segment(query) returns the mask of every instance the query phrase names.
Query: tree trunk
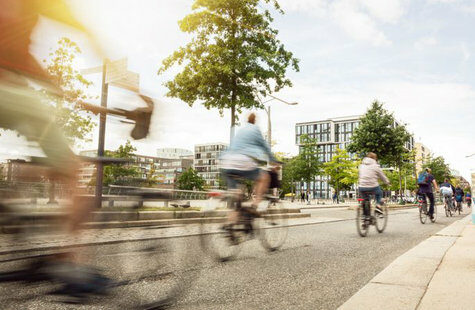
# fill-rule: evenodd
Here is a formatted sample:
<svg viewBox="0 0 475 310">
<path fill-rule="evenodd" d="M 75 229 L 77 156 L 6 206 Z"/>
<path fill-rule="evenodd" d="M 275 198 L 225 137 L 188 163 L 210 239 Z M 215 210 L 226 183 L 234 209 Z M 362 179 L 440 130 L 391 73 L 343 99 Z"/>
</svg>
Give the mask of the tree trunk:
<svg viewBox="0 0 475 310">
<path fill-rule="evenodd" d="M 399 178 L 399 192 L 400 202 L 402 202 L 402 175 L 401 166 L 400 164 L 398 168 L 399 172 L 398 170 Z"/>
<path fill-rule="evenodd" d="M 230 144 L 234 137 L 235 125 L 235 108 L 233 105 L 231 108 L 231 119 L 230 136 Z M 234 93 L 233 96 L 234 98 Z"/>
</svg>

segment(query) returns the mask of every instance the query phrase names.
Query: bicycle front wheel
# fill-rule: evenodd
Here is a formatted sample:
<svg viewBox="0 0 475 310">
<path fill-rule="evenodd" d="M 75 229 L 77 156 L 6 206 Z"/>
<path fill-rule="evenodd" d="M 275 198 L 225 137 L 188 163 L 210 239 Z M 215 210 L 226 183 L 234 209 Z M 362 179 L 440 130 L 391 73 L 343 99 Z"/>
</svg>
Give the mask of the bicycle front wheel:
<svg viewBox="0 0 475 310">
<path fill-rule="evenodd" d="M 433 217 L 431 218 L 431 222 L 434 223 L 436 222 L 437 218 L 437 209 L 435 204 L 434 206 Z"/>
<path fill-rule="evenodd" d="M 383 205 L 382 207 L 381 205 L 382 213 L 376 212 L 375 210 L 375 225 L 378 232 L 378 233 L 382 233 L 385 229 L 387 225 L 388 217 L 388 209 L 387 205 Z"/>
<path fill-rule="evenodd" d="M 287 238 L 288 230 L 288 210 L 285 209 L 282 202 L 275 200 L 266 201 L 267 205 L 266 210 L 262 216 L 262 218 L 256 219 L 256 228 L 258 229 L 259 239 L 262 245 L 266 250 L 271 252 L 277 250 L 282 247 Z"/>
</svg>

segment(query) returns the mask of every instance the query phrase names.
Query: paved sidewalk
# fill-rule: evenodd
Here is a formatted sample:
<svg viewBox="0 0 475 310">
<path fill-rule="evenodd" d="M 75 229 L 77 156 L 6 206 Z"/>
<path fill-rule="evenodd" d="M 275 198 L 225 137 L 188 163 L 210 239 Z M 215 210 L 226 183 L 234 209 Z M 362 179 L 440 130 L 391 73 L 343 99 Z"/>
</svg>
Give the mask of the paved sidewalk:
<svg viewBox="0 0 475 310">
<path fill-rule="evenodd" d="M 455 222 L 402 255 L 394 261 L 338 309 L 406 309 L 410 310 L 419 309 L 443 310 L 450 309 L 475 309 L 475 301 L 473 295 L 473 289 L 475 285 L 475 225 L 471 224 L 471 214 Z"/>
</svg>

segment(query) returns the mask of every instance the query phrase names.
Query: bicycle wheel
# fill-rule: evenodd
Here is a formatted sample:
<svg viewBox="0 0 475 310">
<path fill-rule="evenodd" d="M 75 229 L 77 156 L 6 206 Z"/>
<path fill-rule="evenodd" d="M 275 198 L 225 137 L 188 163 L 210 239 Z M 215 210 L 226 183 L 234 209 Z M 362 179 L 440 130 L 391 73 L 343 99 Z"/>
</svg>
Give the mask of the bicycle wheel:
<svg viewBox="0 0 475 310">
<path fill-rule="evenodd" d="M 174 227 L 173 235 L 178 237 L 164 237 L 160 239 L 155 238 L 154 234 L 146 233 L 146 229 L 140 239 L 123 241 L 125 242 L 101 244 L 97 246 L 92 246 L 88 253 L 90 261 L 95 270 L 99 271 L 101 275 L 110 280 L 110 287 L 106 296 L 95 296 L 87 302 L 94 307 L 100 308 L 131 309 L 157 309 L 172 305 L 191 285 L 197 276 L 200 257 L 197 253 L 201 252 L 196 241 L 197 237 L 184 237 L 186 227 Z"/>
<path fill-rule="evenodd" d="M 378 233 L 382 233 L 385 229 L 387 225 L 388 217 L 388 209 L 387 205 L 382 205 L 381 208 L 383 212 L 381 213 L 375 211 L 375 225 L 378 232 Z"/>
<path fill-rule="evenodd" d="M 356 223 L 358 233 L 361 237 L 365 237 L 367 236 L 370 224 L 367 221 L 364 215 L 362 205 L 357 206 Z"/>
<path fill-rule="evenodd" d="M 420 204 L 419 207 L 419 214 L 420 222 L 423 224 L 425 224 L 427 220 L 427 213 L 424 209 L 424 205 Z M 425 209 L 428 207 L 426 206 L 425 206 L 426 208 Z"/>
<path fill-rule="evenodd" d="M 268 205 L 262 217 L 255 220 L 255 227 L 258 232 L 259 239 L 262 245 L 266 250 L 271 252 L 279 249 L 284 243 L 287 238 L 288 230 L 288 214 L 284 208 L 283 203 L 278 200 L 271 199 L 264 202 Z"/>
<path fill-rule="evenodd" d="M 434 223 L 436 222 L 437 218 L 437 209 L 435 204 L 434 206 L 433 217 L 431 218 L 431 222 Z"/>
<path fill-rule="evenodd" d="M 242 225 L 239 224 L 225 226 L 221 218 L 218 217 L 219 209 L 226 209 L 228 204 L 229 204 L 227 199 L 219 198 L 213 198 L 208 201 L 208 203 L 215 206 L 203 213 L 203 219 L 201 223 L 201 230 L 200 235 L 201 241 L 201 245 L 204 251 L 214 259 L 223 262 L 230 260 L 236 257 L 240 251 L 243 239 L 243 231 L 239 229 Z"/>
</svg>

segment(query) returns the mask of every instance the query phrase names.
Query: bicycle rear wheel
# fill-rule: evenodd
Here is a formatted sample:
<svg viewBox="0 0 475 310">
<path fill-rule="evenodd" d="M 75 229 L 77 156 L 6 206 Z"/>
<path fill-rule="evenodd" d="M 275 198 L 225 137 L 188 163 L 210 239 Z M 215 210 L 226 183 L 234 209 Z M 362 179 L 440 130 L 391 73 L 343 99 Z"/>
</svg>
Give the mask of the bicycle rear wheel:
<svg viewBox="0 0 475 310">
<path fill-rule="evenodd" d="M 287 211 L 284 207 L 283 203 L 277 200 L 269 200 L 264 202 L 267 203 L 267 207 L 262 217 L 255 220 L 256 225 L 255 225 L 258 232 L 259 239 L 262 245 L 266 250 L 271 252 L 279 249 L 284 243 L 287 238 L 288 230 L 288 215 Z"/>
<path fill-rule="evenodd" d="M 367 236 L 370 224 L 367 221 L 365 216 L 364 215 L 363 210 L 363 206 L 361 205 L 357 206 L 356 223 L 358 233 L 361 237 L 365 237 Z"/>
<path fill-rule="evenodd" d="M 214 259 L 223 262 L 231 260 L 237 256 L 241 249 L 243 238 L 243 231 L 239 230 L 240 225 L 238 224 L 227 225 L 227 227 L 218 216 L 222 209 L 226 210 L 228 205 L 233 203 L 232 202 L 228 203 L 228 199 L 219 198 L 211 198 L 208 202 L 212 207 L 203 213 L 203 219 L 201 223 L 201 232 L 200 230 L 201 245 L 204 251 Z"/>
<path fill-rule="evenodd" d="M 419 214 L 420 222 L 423 224 L 425 224 L 427 220 L 427 213 L 424 209 L 424 205 L 420 204 L 419 207 Z M 425 206 L 425 209 L 427 209 L 427 206 Z"/>
<path fill-rule="evenodd" d="M 387 205 L 382 205 L 381 208 L 383 212 L 384 213 L 380 213 L 375 211 L 375 225 L 378 232 L 378 233 L 382 233 L 385 229 L 387 225 L 388 217 L 388 209 Z"/>
</svg>

